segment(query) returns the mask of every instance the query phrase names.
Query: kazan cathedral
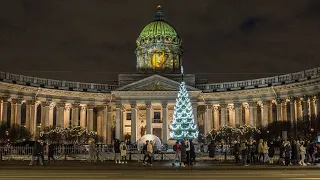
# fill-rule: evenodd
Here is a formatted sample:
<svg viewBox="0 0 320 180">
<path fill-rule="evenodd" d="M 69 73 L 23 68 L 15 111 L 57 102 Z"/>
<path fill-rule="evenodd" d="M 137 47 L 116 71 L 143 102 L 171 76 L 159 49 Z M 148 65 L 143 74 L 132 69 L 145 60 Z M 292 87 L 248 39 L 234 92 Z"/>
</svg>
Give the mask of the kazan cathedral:
<svg viewBox="0 0 320 180">
<path fill-rule="evenodd" d="M 173 118 L 173 112 L 179 86 L 182 79 L 181 73 L 183 51 L 181 38 L 177 32 L 164 18 L 162 9 L 158 5 L 154 20 L 144 27 L 136 41 L 137 72 L 133 74 L 118 74 L 117 85 L 65 81 L 26 76 L 4 72 L 0 72 L 0 121 L 5 121 L 9 124 L 19 124 L 31 131 L 34 136 L 38 136 L 48 126 L 65 127 L 72 125 L 83 127 L 95 132 L 104 138 L 104 143 L 109 143 L 115 138 L 123 140 L 128 136 L 134 143 L 144 134 L 153 134 L 159 137 L 163 143 L 169 143 L 169 127 Z M 195 74 L 184 74 L 183 80 L 186 84 L 192 106 L 195 119 L 201 134 L 206 134 L 211 130 L 226 125 L 233 126 L 247 124 L 254 126 L 266 125 L 276 121 L 289 121 L 293 122 L 304 117 L 320 116 L 320 67 L 288 74 L 258 79 L 254 79 L 231 82 L 211 83 L 197 79 Z"/>
</svg>

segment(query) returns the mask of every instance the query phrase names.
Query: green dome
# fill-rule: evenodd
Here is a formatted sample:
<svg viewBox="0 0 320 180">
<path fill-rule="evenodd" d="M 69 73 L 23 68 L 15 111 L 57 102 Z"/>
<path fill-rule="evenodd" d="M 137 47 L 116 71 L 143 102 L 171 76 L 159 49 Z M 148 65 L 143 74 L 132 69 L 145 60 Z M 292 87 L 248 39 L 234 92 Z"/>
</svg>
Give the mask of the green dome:
<svg viewBox="0 0 320 180">
<path fill-rule="evenodd" d="M 172 37 L 177 37 L 178 35 L 175 29 L 170 25 L 166 22 L 162 20 L 160 21 L 154 21 L 148 24 L 142 31 L 139 36 L 139 38 L 154 37 L 160 36 L 169 37 L 174 38 Z"/>
</svg>

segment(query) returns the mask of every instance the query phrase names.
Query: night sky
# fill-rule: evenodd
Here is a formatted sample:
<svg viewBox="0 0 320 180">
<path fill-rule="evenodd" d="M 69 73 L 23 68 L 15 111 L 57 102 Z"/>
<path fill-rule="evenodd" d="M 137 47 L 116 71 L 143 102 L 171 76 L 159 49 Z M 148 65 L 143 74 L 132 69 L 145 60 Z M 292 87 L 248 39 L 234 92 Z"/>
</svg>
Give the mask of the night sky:
<svg viewBox="0 0 320 180">
<path fill-rule="evenodd" d="M 276 75 L 293 72 L 320 66 L 320 0 L 205 0 L 174 0 L 163 1 L 147 0 L 14 0 L 1 0 L 0 5 L 0 71 L 4 71 L 21 74 L 55 79 L 103 83 L 107 83 L 113 80 L 117 80 L 117 73 L 136 73 L 135 41 L 141 31 L 153 18 L 158 3 L 162 5 L 166 19 L 175 27 L 182 38 L 184 51 L 183 61 L 185 73 L 194 73 L 201 78 L 207 78 L 211 82 L 242 80 Z"/>
</svg>

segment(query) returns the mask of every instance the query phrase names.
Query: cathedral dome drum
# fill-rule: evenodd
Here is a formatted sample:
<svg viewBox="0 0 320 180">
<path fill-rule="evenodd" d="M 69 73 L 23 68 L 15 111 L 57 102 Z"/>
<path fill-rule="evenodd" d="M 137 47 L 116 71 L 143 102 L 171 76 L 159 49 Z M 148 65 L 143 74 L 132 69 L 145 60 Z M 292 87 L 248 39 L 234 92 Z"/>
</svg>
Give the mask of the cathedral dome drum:
<svg viewBox="0 0 320 180">
<path fill-rule="evenodd" d="M 140 34 L 136 41 L 137 45 L 136 51 L 137 59 L 137 67 L 138 71 L 143 72 L 179 72 L 180 70 L 182 50 L 181 43 L 182 42 L 177 32 L 164 18 L 162 7 L 158 5 L 154 20 L 145 27 Z"/>
</svg>

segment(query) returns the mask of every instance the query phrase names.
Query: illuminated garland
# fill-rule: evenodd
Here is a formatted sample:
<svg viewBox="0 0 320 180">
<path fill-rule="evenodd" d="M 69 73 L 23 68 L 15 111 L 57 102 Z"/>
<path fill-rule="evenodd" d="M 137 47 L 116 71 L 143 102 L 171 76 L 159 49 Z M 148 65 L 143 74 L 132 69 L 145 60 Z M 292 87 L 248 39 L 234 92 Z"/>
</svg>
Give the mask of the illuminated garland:
<svg viewBox="0 0 320 180">
<path fill-rule="evenodd" d="M 186 87 L 184 82 L 182 82 L 179 87 L 179 92 L 176 100 L 176 104 L 174 108 L 173 121 L 171 125 L 170 126 L 170 135 L 171 139 L 181 139 L 185 138 L 190 139 L 194 139 L 198 137 L 198 133 L 197 126 L 195 123 L 192 108 Z"/>
</svg>

